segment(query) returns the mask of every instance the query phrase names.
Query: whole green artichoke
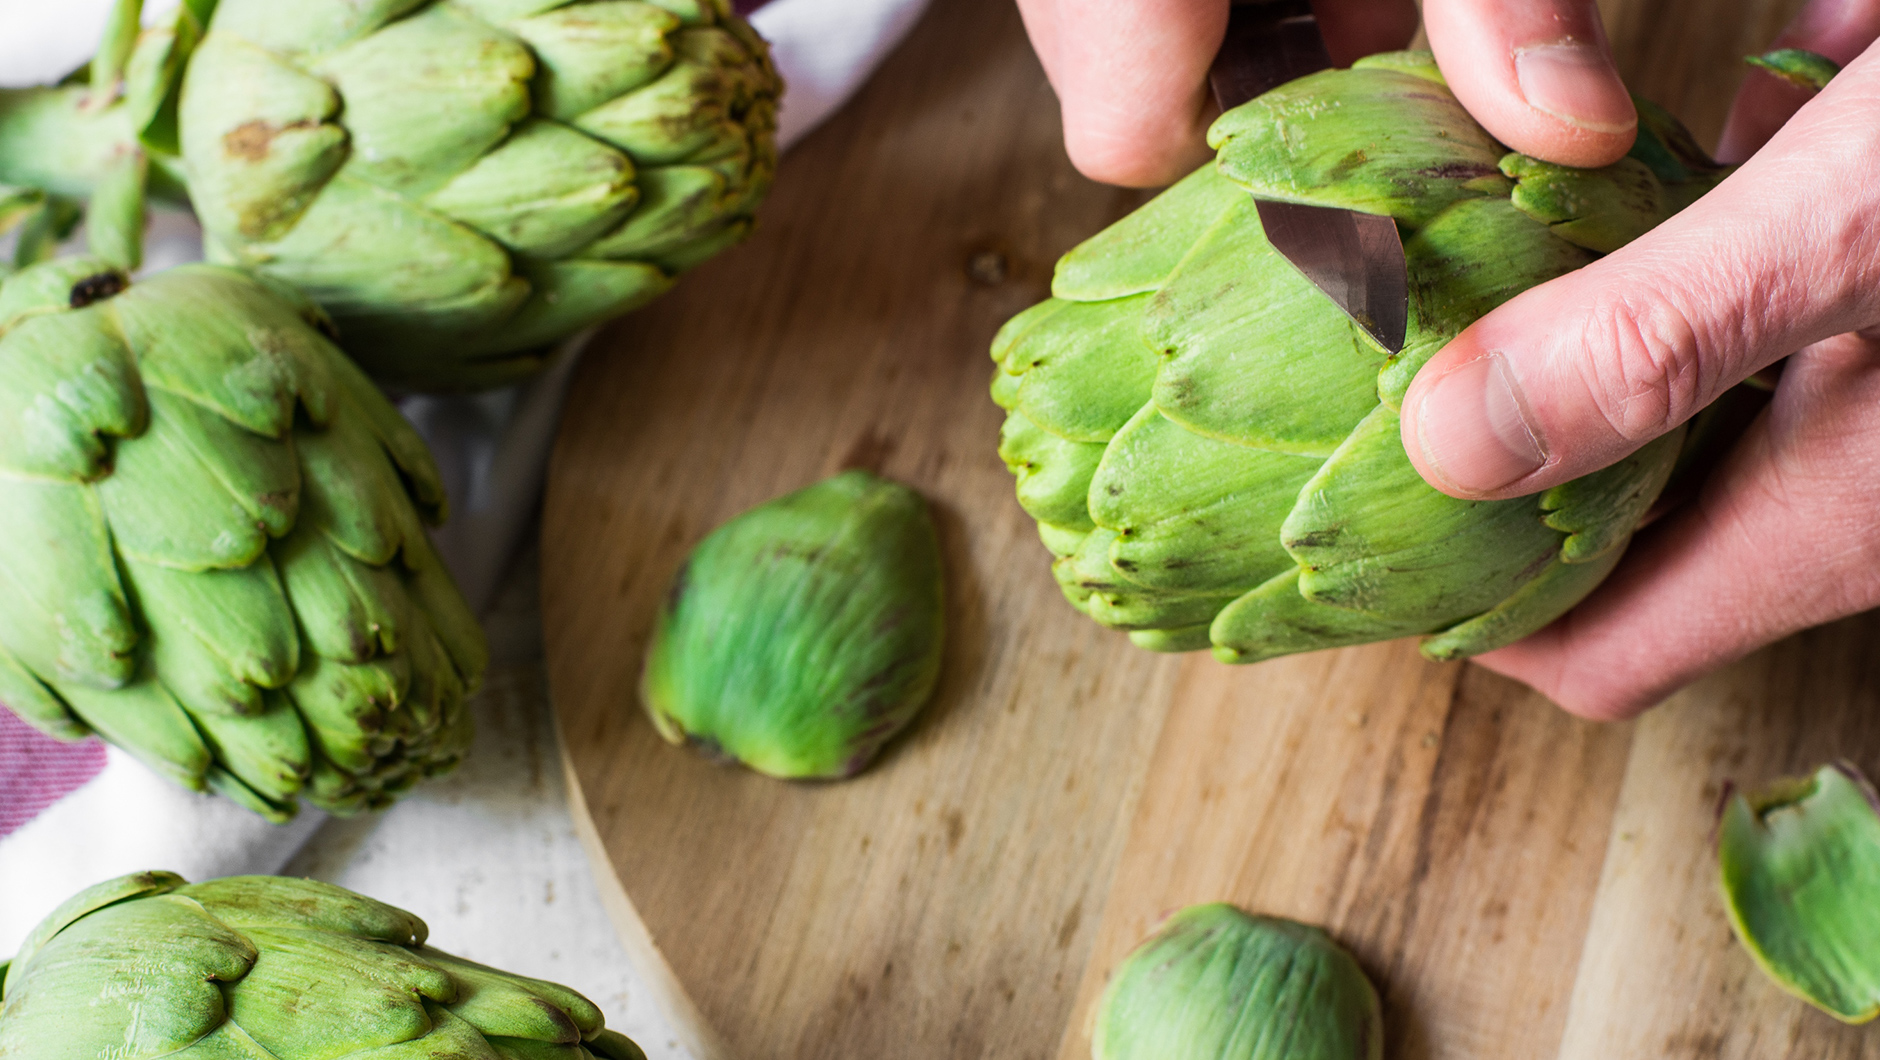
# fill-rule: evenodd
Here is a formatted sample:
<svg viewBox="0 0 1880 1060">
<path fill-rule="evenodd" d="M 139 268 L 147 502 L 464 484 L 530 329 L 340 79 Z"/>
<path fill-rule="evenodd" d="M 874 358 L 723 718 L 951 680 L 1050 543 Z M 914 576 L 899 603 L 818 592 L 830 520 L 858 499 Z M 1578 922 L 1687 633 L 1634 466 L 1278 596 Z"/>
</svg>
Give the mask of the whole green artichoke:
<svg viewBox="0 0 1880 1060">
<path fill-rule="evenodd" d="M 1880 1015 L 1880 796 L 1864 776 L 1849 763 L 1837 763 L 1747 796 L 1739 792 L 1726 798 L 1716 832 L 1721 888 L 1732 928 L 1761 969 L 1783 989 L 1846 1023 L 1866 1023 Z"/>
<path fill-rule="evenodd" d="M 1320 928 L 1277 918 L 1251 916 L 1227 904 L 1193 905 L 1175 914 L 1117 967 L 1099 1002 L 1093 1029 L 1093 1060 L 1379 1060 L 1383 1054 L 1382 1012 L 1379 996 L 1355 959 Z"/>
<path fill-rule="evenodd" d="M 702 540 L 675 576 L 649 642 L 642 682 L 642 701 L 663 737 L 781 778 L 844 778 L 860 772 L 930 699 L 940 673 L 945 629 L 944 578 L 939 542 L 925 502 L 912 489 L 861 470 L 851 470 L 742 513 Z"/>
<path fill-rule="evenodd" d="M 304 289 L 334 318 L 352 355 L 375 377 L 398 387 L 447 390 L 498 386 L 536 370 L 547 345 L 662 294 L 676 275 L 743 238 L 774 174 L 776 105 L 782 88 L 762 39 L 721 0 L 189 0 L 170 25 L 148 32 L 122 64 L 102 54 L 94 78 L 126 68 L 124 101 L 101 112 L 84 85 L 0 95 L 0 180 L 72 194 L 85 192 L 123 145 L 140 139 L 158 152 L 161 176 L 182 181 L 206 231 L 210 260 L 259 270 Z"/>
<path fill-rule="evenodd" d="M 1212 649 L 1227 662 L 1430 633 L 1423 653 L 1443 660 L 1488 651 L 1535 631 L 1569 609 L 1609 573 L 1679 458 L 1682 429 L 1648 445 L 1616 466 L 1525 499 L 1482 503 L 1446 497 L 1420 479 L 1399 443 L 1399 405 L 1417 369 L 1465 326 L 1522 290 L 1581 266 L 1629 241 L 1713 186 L 1725 174 L 1663 110 L 1639 100 L 1641 127 L 1631 155 L 1604 170 L 1572 170 L 1509 152 L 1475 123 L 1451 94 L 1427 52 L 1385 54 L 1293 81 L 1223 115 L 1209 133 L 1219 157 L 1059 261 L 1051 299 L 1013 318 L 995 339 L 993 398 L 1008 411 L 999 452 L 1016 476 L 1019 502 L 1037 520 L 1065 595 L 1093 618 L 1158 651 Z M 1260 226 L 1253 196 L 1391 215 L 1403 234 L 1411 288 L 1407 344 L 1391 356 L 1270 247 Z"/>
<path fill-rule="evenodd" d="M 605 1029 L 602 1014 L 590 1001 L 565 987 L 488 968 L 430 948 L 424 921 L 409 913 L 325 883 L 280 877 L 233 877 L 192 884 L 169 872 L 145 872 L 98 884 L 71 898 L 40 924 L 8 966 L 0 963 L 0 1057 L 9 1060 L 331 1060 L 645 1060 L 643 1052 L 625 1035 Z"/>
<path fill-rule="evenodd" d="M 75 739 L 94 731 L 188 788 L 216 790 L 275 820 L 292 815 L 299 796 L 340 814 L 387 804 L 418 779 L 451 768 L 469 745 L 472 724 L 463 704 L 486 666 L 484 636 L 424 532 L 446 512 L 442 486 L 423 442 L 360 371 L 316 329 L 317 309 L 290 292 L 222 266 L 185 266 L 133 285 L 121 269 L 83 257 L 30 266 L 0 284 L 0 703 L 50 735 Z"/>
</svg>

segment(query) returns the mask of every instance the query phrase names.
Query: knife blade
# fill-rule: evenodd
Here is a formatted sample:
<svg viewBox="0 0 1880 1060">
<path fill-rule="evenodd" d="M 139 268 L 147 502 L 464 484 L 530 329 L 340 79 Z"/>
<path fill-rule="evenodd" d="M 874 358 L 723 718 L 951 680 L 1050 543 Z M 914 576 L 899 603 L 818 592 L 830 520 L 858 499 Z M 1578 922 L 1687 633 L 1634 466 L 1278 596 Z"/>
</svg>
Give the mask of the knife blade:
<svg viewBox="0 0 1880 1060">
<path fill-rule="evenodd" d="M 1408 305 L 1407 263 L 1394 219 L 1341 208 L 1282 202 L 1256 196 L 1256 207 L 1268 239 L 1278 252 L 1388 352 L 1400 353 L 1406 338 Z M 1256 0 L 1231 6 L 1226 36 L 1210 72 L 1210 86 L 1223 113 L 1281 84 L 1332 65 L 1309 0 Z"/>
</svg>

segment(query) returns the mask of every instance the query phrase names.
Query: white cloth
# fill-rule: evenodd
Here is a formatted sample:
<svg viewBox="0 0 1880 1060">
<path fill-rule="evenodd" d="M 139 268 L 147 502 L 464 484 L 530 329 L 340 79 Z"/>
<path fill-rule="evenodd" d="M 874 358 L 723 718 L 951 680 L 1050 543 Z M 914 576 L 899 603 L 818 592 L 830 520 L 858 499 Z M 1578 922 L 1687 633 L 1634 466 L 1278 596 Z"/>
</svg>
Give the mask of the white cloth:
<svg viewBox="0 0 1880 1060">
<path fill-rule="evenodd" d="M 391 811 L 342 822 L 305 810 L 291 826 L 274 827 L 224 801 L 179 791 L 115 749 L 103 773 L 0 842 L 0 956 L 8 955 L 42 915 L 83 886 L 121 873 L 163 867 L 193 878 L 283 871 L 327 879 L 419 912 L 431 925 L 433 942 L 471 958 L 566 983 L 587 993 L 656 1060 L 693 1056 L 657 1009 L 607 922 L 568 815 L 540 669 L 532 570 L 513 561 L 533 528 L 549 448 L 581 338 L 560 350 L 547 370 L 525 385 L 485 395 L 409 400 L 404 410 L 430 441 L 452 495 L 453 523 L 438 534 L 441 551 L 490 631 L 496 662 L 476 708 L 482 731 L 469 759 L 454 776 L 421 787 Z M 846 100 L 918 19 L 928 0 L 773 0 L 751 19 L 769 41 L 788 86 L 780 114 L 780 139 L 787 148 Z M 112 0 L 0 0 L 0 86 L 56 81 L 90 56 Z M 200 255 L 199 236 L 186 216 L 159 216 L 148 247 L 148 267 L 163 268 Z M 146 21 L 173 7 L 176 0 L 149 0 Z"/>
</svg>

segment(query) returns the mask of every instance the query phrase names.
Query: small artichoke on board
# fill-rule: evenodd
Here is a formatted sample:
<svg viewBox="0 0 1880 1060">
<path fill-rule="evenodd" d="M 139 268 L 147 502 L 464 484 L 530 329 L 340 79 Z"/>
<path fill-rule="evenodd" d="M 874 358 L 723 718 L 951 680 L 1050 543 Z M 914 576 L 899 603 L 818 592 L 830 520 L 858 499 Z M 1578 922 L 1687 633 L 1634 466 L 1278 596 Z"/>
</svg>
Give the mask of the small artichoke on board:
<svg viewBox="0 0 1880 1060">
<path fill-rule="evenodd" d="M 185 787 L 217 791 L 275 820 L 292 815 L 300 797 L 338 814 L 386 805 L 418 780 L 451 768 L 470 745 L 471 721 L 463 702 L 481 679 L 487 656 L 483 634 L 425 533 L 446 514 L 443 488 L 425 445 L 387 400 L 318 329 L 319 311 L 291 291 L 222 266 L 189 265 L 134 283 L 117 264 L 71 257 L 30 266 L 0 284 L 0 703 L 51 736 L 75 739 L 95 732 Z"/>
<path fill-rule="evenodd" d="M 1210 649 L 1228 663 L 1422 633 L 1425 655 L 1445 660 L 1490 651 L 1537 630 L 1572 607 L 1611 572 L 1681 456 L 1682 427 L 1607 469 L 1524 499 L 1480 503 L 1448 498 L 1421 480 L 1399 442 L 1399 405 L 1421 364 L 1473 321 L 1523 290 L 1587 264 L 1635 238 L 1712 187 L 1726 174 L 1665 111 L 1641 99 L 1639 138 L 1627 158 L 1600 170 L 1573 170 L 1507 151 L 1461 108 L 1427 52 L 1381 54 L 1289 82 L 1220 117 L 1209 132 L 1219 157 L 1059 260 L 1050 299 L 1014 317 L 995 338 L 993 399 L 1007 411 L 999 452 L 1016 477 L 1019 503 L 1036 519 L 1066 598 L 1093 618 L 1155 651 Z M 1338 310 L 1265 240 L 1252 196 L 1393 216 L 1403 236 L 1411 289 L 1407 344 L 1393 356 Z"/>
<path fill-rule="evenodd" d="M 0 965 L 0 1057 L 39 1060 L 338 1060 L 645 1060 L 644 1053 L 625 1035 L 605 1029 L 601 1011 L 572 989 L 465 961 L 426 945 L 427 925 L 410 913 L 325 883 L 280 877 L 231 877 L 192 884 L 169 872 L 145 872 L 101 883 L 71 898 L 38 926 L 9 965 Z"/>
<path fill-rule="evenodd" d="M 1377 993 L 1354 958 L 1320 929 L 1284 919 L 1251 916 L 1225 903 L 1190 906 L 1171 917 L 1115 970 L 1099 1002 L 1093 1033 L 1093 1060 L 1380 1060 L 1383 1049 L 1381 1005 Z"/>
<path fill-rule="evenodd" d="M 775 172 L 775 109 L 782 88 L 762 39 L 721 0 L 188 0 L 171 20 L 114 57 L 109 46 L 92 67 L 95 82 L 123 75 L 124 99 L 101 111 L 93 102 L 110 84 L 0 93 L 0 180 L 86 195 L 116 159 L 140 142 L 154 151 L 163 190 L 182 182 L 207 232 L 210 260 L 257 270 L 302 288 L 333 316 L 354 357 L 376 378 L 404 389 L 462 390 L 512 383 L 539 368 L 545 348 L 583 328 L 629 310 L 664 292 L 679 274 L 743 238 Z M 142 4 L 121 1 L 120 23 Z"/>
<path fill-rule="evenodd" d="M 779 778 L 842 778 L 860 772 L 929 700 L 940 672 L 944 635 L 943 573 L 937 537 L 923 498 L 904 486 L 855 469 L 752 509 L 715 530 L 698 545 L 675 577 L 649 643 L 642 682 L 642 701 L 662 735 Z"/>
<path fill-rule="evenodd" d="M 1850 764 L 1825 765 L 1811 776 L 1787 780 L 1754 794 L 1733 793 L 1725 803 L 1717 831 L 1721 887 L 1732 928 L 1761 970 L 1783 989 L 1845 1023 L 1865 1023 L 1880 1015 L 1880 799 L 1871 783 Z"/>
</svg>

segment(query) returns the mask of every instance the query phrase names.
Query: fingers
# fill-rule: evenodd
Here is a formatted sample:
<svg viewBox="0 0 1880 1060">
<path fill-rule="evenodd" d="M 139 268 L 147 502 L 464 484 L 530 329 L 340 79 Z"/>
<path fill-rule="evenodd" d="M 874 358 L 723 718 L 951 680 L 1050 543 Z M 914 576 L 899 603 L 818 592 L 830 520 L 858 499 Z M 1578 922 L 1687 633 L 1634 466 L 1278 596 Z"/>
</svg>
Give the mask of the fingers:
<svg viewBox="0 0 1880 1060">
<path fill-rule="evenodd" d="M 1639 240 L 1589 266 L 1526 292 L 1474 323 L 1422 368 L 1403 402 L 1403 442 L 1414 463 L 1431 485 L 1460 498 L 1497 498 L 1527 495 L 1610 464 L 1690 417 L 1730 386 L 1797 348 L 1880 322 L 1880 192 L 1864 176 L 1880 169 L 1880 54 L 1870 54 L 1852 64 L 1760 153 L 1710 194 Z"/>
<path fill-rule="evenodd" d="M 1229 0 L 1019 0 L 1020 13 L 1062 107 L 1067 152 L 1077 169 L 1093 180 L 1129 186 L 1154 186 L 1173 182 L 1213 156 L 1204 135 L 1216 112 L 1207 85 L 1207 74 L 1224 36 Z"/>
<path fill-rule="evenodd" d="M 1573 713 L 1596 719 L 1630 718 L 1699 676 L 1793 632 L 1874 607 L 1880 599 L 1880 495 L 1871 487 L 1880 471 L 1880 341 L 1841 334 L 1791 358 L 1773 402 L 1693 504 L 1640 536 L 1613 576 L 1573 612 L 1533 637 L 1475 661 L 1533 686 Z"/>
<path fill-rule="evenodd" d="M 1635 138 L 1637 119 L 1631 99 L 1616 70 L 1594 0 L 1425 0 L 1424 16 L 1433 50 L 1450 88 L 1475 118 L 1499 140 L 1521 153 L 1561 164 L 1587 167 L 1608 165 L 1623 156 Z"/>
<path fill-rule="evenodd" d="M 1771 48 L 1799 48 L 1813 51 L 1846 66 L 1880 36 L 1880 0 L 1812 0 L 1772 44 Z M 1746 159 L 1768 141 L 1773 134 L 1811 98 L 1812 93 L 1753 67 L 1747 74 L 1718 144 L 1718 159 L 1733 163 Z"/>
</svg>

